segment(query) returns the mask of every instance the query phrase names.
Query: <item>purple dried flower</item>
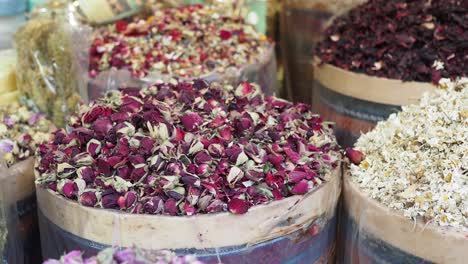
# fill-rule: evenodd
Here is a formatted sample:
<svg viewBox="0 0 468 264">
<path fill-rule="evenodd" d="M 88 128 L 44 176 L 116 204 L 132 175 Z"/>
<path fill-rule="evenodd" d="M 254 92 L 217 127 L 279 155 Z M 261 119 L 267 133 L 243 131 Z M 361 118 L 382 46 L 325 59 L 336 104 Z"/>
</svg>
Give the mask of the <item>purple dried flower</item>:
<svg viewBox="0 0 468 264">
<path fill-rule="evenodd" d="M 346 151 L 346 155 L 353 164 L 358 165 L 362 162 L 365 158 L 364 154 L 360 151 L 351 148 L 347 148 Z"/>
<path fill-rule="evenodd" d="M 98 200 L 94 191 L 87 191 L 89 192 L 85 192 L 80 195 L 80 199 L 79 200 L 82 205 L 90 207 L 94 207 L 96 204 Z"/>
<path fill-rule="evenodd" d="M 309 188 L 308 181 L 305 180 L 301 180 L 301 181 L 295 184 L 291 192 L 295 194 L 304 194 L 308 192 Z"/>
<path fill-rule="evenodd" d="M 203 121 L 199 115 L 196 113 L 190 112 L 180 118 L 182 124 L 186 130 L 191 132 L 195 131 L 197 127 L 203 123 Z"/>
<path fill-rule="evenodd" d="M 14 142 L 11 140 L 7 139 L 3 139 L 1 140 L 0 141 L 0 151 L 1 151 L 5 153 L 9 153 L 13 151 L 14 146 Z"/>
</svg>

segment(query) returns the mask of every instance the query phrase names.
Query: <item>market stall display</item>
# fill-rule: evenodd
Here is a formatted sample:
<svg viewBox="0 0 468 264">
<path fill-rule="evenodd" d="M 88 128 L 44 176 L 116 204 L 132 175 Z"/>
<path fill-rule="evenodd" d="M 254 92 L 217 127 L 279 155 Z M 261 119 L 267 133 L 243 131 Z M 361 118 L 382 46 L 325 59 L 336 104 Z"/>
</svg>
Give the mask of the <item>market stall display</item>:
<svg viewBox="0 0 468 264">
<path fill-rule="evenodd" d="M 3 208 L 7 215 L 5 219 L 9 221 L 7 227 L 8 234 L 2 236 L 0 239 L 6 241 L 8 248 L 3 251 L 3 258 L 7 260 L 7 263 L 36 263 L 40 258 L 40 244 L 38 223 L 37 219 L 34 180 L 34 161 L 33 156 L 37 145 L 48 141 L 53 127 L 49 121 L 41 114 L 37 114 L 30 111 L 24 106 L 20 106 L 17 102 L 0 107 L 0 156 L 2 171 L 0 178 L 0 185 L 6 193 L 2 193 L 4 201 Z"/>
<path fill-rule="evenodd" d="M 265 93 L 273 95 L 276 91 L 277 83 L 274 44 L 262 34 L 256 31 L 255 27 L 244 22 L 243 18 L 234 14 L 227 14 L 221 9 L 215 6 L 205 5 L 186 5 L 181 7 L 158 10 L 150 17 L 146 19 L 137 18 L 131 22 L 123 21 L 118 21 L 106 27 L 98 28 L 90 50 L 90 63 L 89 74 L 91 79 L 89 89 L 90 97 L 94 99 L 101 97 L 106 90 L 126 86 L 149 84 L 160 79 L 167 80 L 172 77 L 185 78 L 202 78 L 210 82 L 228 81 L 236 86 L 241 81 L 257 82 Z"/>
<path fill-rule="evenodd" d="M 441 83 L 442 89 L 423 96 L 419 105 L 404 106 L 402 112 L 390 115 L 387 121 L 379 122 L 374 130 L 360 137 L 354 149 L 346 151 L 352 163 L 349 172 L 344 175 L 344 196 L 346 215 L 345 255 L 342 263 L 465 263 L 468 256 L 468 180 L 467 176 L 468 160 L 468 78 L 463 78 L 454 83 L 444 79 Z"/>
<path fill-rule="evenodd" d="M 352 145 L 362 132 L 368 131 L 379 121 L 384 120 L 392 113 L 399 111 L 402 105 L 416 102 L 424 92 L 434 89 L 440 78 L 454 78 L 458 76 L 466 76 L 468 50 L 464 47 L 467 42 L 466 25 L 462 17 L 468 12 L 468 7 L 461 1 L 417 1 L 403 2 L 395 0 L 372 0 L 353 9 L 348 13 L 334 20 L 326 32 L 326 37 L 316 48 L 317 58 L 314 77 L 315 78 L 313 107 L 327 119 L 337 123 L 338 142 L 345 145 Z"/>
<path fill-rule="evenodd" d="M 162 251 L 152 252 L 136 249 L 128 248 L 130 249 L 119 250 L 115 248 L 109 248 L 100 252 L 95 256 L 88 258 L 83 257 L 82 251 L 73 251 L 66 254 L 58 260 L 47 260 L 42 264 L 71 264 L 69 263 L 78 264 L 126 264 L 130 263 L 147 264 L 203 264 L 202 262 L 197 260 L 195 256 L 177 256 L 173 253 L 169 251 Z"/>
<path fill-rule="evenodd" d="M 169 249 L 179 254 L 194 254 L 207 263 L 257 263 L 266 259 L 272 263 L 329 261 L 333 259 L 336 222 L 336 207 L 341 185 L 341 153 L 329 124 L 311 112 L 308 105 L 294 104 L 274 97 L 264 96 L 257 85 L 243 83 L 236 87 L 198 80 L 188 82 L 173 80 L 168 83 L 161 82 L 140 90 L 132 88 L 109 92 L 103 99 L 81 109 L 80 115 L 72 119 L 70 131 L 56 131 L 53 139 L 39 149 L 36 169 L 41 231 L 48 238 L 43 240 L 43 255 L 56 258 L 64 251 L 79 249 L 90 255 L 103 248 L 116 244 L 122 247 L 136 246 L 150 250 Z"/>
</svg>

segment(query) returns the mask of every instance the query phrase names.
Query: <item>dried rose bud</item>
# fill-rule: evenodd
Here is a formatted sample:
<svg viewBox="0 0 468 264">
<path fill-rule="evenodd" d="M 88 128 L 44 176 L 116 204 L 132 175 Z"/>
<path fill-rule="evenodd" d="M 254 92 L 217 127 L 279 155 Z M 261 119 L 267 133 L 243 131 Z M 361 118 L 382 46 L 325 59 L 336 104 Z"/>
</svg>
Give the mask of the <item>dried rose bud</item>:
<svg viewBox="0 0 468 264">
<path fill-rule="evenodd" d="M 300 195 L 312 191 L 326 179 L 326 175 L 338 166 L 340 151 L 330 127 L 322 127 L 322 120 L 303 104 L 294 104 L 262 95 L 258 86 L 244 83 L 235 88 L 218 84 L 209 85 L 203 81 L 181 82 L 174 80 L 169 83 L 160 83 L 140 90 L 132 89 L 111 92 L 101 100 L 84 110 L 80 120 L 74 124 L 68 132 L 55 133 L 55 137 L 38 151 L 38 172 L 45 177 L 38 179 L 53 188 L 51 184 L 57 182 L 61 194 L 91 206 L 135 213 L 178 215 L 224 212 L 245 213 L 251 205 L 263 204 L 294 195 Z M 311 139 L 312 135 L 330 140 L 317 147 Z M 86 188 L 95 192 L 97 203 L 89 193 L 80 195 Z M 126 113 L 127 118 L 120 119 L 118 113 Z M 58 179 L 44 176 L 52 174 L 57 175 Z M 76 186 L 78 190 L 68 188 Z"/>
<path fill-rule="evenodd" d="M 347 148 L 346 151 L 346 157 L 348 157 L 351 162 L 356 165 L 359 165 L 365 158 L 364 154 L 358 150 L 353 149 L 351 148 Z"/>
<path fill-rule="evenodd" d="M 241 199 L 233 198 L 228 204 L 229 211 L 235 214 L 243 214 L 247 212 L 249 207 L 249 205 L 247 201 Z"/>
<path fill-rule="evenodd" d="M 94 207 L 97 204 L 98 200 L 96 195 L 95 192 L 91 191 L 87 191 L 89 192 L 85 192 L 80 195 L 80 200 L 79 200 L 82 205 L 90 207 Z"/>
</svg>

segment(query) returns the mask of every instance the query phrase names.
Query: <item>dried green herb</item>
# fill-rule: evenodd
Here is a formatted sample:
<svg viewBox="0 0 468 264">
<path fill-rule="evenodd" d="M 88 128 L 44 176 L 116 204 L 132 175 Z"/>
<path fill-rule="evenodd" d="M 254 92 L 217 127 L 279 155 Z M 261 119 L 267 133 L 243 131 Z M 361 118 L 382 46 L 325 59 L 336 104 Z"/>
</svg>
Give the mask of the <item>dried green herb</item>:
<svg viewBox="0 0 468 264">
<path fill-rule="evenodd" d="M 78 82 L 76 77 L 77 67 L 73 55 L 73 51 L 70 47 L 71 45 L 70 30 L 67 25 L 60 18 L 38 18 L 31 20 L 16 33 L 15 38 L 17 49 L 18 63 L 18 67 L 22 71 L 18 71 L 17 78 L 18 88 L 22 96 L 32 100 L 42 113 L 46 113 L 59 127 L 64 125 L 65 115 L 73 112 L 80 99 L 78 92 Z"/>
</svg>

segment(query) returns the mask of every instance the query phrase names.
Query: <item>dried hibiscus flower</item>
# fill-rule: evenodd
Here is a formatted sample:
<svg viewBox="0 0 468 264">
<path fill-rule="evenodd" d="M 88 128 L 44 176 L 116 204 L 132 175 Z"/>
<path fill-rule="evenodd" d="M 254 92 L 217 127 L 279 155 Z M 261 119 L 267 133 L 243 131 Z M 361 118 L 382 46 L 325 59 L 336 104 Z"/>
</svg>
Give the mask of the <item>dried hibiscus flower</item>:
<svg viewBox="0 0 468 264">
<path fill-rule="evenodd" d="M 38 182 L 86 206 L 114 209 L 140 214 L 192 215 L 200 213 L 229 212 L 240 214 L 247 212 L 250 207 L 286 197 L 308 193 L 327 180 L 331 173 L 339 164 L 341 154 L 330 125 L 314 114 L 307 105 L 291 103 L 274 97 L 264 96 L 256 85 L 243 83 L 236 88 L 228 85 L 210 84 L 204 81 L 182 82 L 172 80 L 168 83 L 159 83 L 143 89 L 126 89 L 109 92 L 103 99 L 81 109 L 80 115 L 71 121 L 69 132 L 57 131 L 51 141 L 39 148 L 36 169 L 39 175 Z"/>
<path fill-rule="evenodd" d="M 244 22 L 242 18 L 233 15 L 229 15 L 215 6 L 191 5 L 157 11 L 153 16 L 145 20 L 138 18 L 131 22 L 119 21 L 111 25 L 99 29 L 90 50 L 90 67 L 89 75 L 93 78 L 99 75 L 99 73 L 110 69 L 126 69 L 136 78 L 143 78 L 150 74 L 161 74 L 182 77 L 201 77 L 214 72 L 222 74 L 230 68 L 238 68 L 251 64 L 258 64 L 262 56 L 266 56 L 267 51 L 271 50 L 272 44 L 264 35 L 256 31 L 255 27 Z"/>
<path fill-rule="evenodd" d="M 344 69 L 369 75 L 407 81 L 433 82 L 437 84 L 442 77 L 453 78 L 460 76 L 466 76 L 468 67 L 468 51 L 466 43 L 468 43 L 468 6 L 466 1 L 454 0 L 434 0 L 430 1 L 410 0 L 371 0 L 366 3 L 355 8 L 345 15 L 336 19 L 326 31 L 325 38 L 316 49 L 317 56 L 325 63 L 329 63 Z"/>
</svg>

